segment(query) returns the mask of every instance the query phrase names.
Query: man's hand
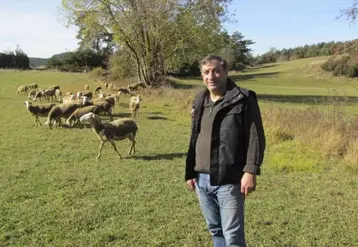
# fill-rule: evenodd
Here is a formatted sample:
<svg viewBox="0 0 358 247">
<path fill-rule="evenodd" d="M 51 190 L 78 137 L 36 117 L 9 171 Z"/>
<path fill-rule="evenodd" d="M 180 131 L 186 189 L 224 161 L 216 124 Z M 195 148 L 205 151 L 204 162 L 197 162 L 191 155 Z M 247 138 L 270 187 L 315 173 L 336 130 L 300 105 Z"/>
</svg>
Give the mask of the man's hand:
<svg viewBox="0 0 358 247">
<path fill-rule="evenodd" d="M 245 194 L 245 196 L 248 196 L 251 192 L 255 191 L 256 185 L 256 176 L 255 174 L 245 173 L 244 174 L 241 180 L 241 193 Z"/>
<path fill-rule="evenodd" d="M 192 191 L 196 190 L 195 189 L 195 187 L 196 179 L 191 179 L 186 181 L 188 189 Z"/>
</svg>

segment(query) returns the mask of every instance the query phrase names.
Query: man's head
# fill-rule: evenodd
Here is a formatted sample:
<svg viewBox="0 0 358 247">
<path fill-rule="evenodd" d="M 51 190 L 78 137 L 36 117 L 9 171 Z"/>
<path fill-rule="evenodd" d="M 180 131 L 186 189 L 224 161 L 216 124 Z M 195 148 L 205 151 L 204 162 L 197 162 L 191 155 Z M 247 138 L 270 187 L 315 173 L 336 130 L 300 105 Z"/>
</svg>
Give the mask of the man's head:
<svg viewBox="0 0 358 247">
<path fill-rule="evenodd" d="M 226 90 L 226 85 L 228 74 L 228 66 L 227 61 L 220 57 L 221 56 L 209 55 L 200 61 L 200 69 L 202 78 L 204 83 L 210 92 L 211 93 L 217 94 L 221 94 L 225 92 Z"/>
</svg>

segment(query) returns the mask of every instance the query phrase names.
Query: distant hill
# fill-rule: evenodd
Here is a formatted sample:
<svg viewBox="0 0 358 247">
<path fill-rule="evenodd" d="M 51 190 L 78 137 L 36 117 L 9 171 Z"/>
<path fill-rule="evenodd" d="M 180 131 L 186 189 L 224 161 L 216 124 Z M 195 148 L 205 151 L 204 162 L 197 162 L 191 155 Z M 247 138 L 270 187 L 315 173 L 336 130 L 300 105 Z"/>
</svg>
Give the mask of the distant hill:
<svg viewBox="0 0 358 247">
<path fill-rule="evenodd" d="M 50 58 L 45 58 L 29 57 L 30 61 L 30 67 L 35 68 L 42 67 L 46 66 L 49 59 Z M 53 55 L 51 58 L 55 58 L 56 60 L 60 60 L 60 61 L 64 60 L 64 57 L 69 53 L 67 52 L 63 52 L 65 53 L 61 53 Z"/>
<path fill-rule="evenodd" d="M 46 66 L 48 60 L 49 59 L 45 58 L 29 57 L 30 63 L 30 67 L 34 68 L 39 67 Z"/>
</svg>

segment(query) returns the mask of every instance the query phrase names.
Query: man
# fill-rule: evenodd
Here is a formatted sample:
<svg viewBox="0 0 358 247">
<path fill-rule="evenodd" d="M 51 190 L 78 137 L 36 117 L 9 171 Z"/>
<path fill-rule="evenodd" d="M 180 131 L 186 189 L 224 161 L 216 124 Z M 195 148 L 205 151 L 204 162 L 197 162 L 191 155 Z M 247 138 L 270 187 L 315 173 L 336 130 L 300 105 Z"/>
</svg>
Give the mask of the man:
<svg viewBox="0 0 358 247">
<path fill-rule="evenodd" d="M 265 139 L 261 116 L 255 93 L 237 86 L 228 76 L 228 65 L 226 61 L 218 56 L 209 55 L 200 62 L 200 68 L 203 81 L 207 89 L 196 96 L 194 100 L 192 116 L 192 130 L 190 144 L 186 162 L 185 179 L 190 190 L 195 190 L 198 196 L 201 209 L 212 237 L 214 247 L 227 247 L 246 246 L 244 231 L 244 199 L 256 188 L 256 175 L 259 175 L 265 148 Z"/>
</svg>

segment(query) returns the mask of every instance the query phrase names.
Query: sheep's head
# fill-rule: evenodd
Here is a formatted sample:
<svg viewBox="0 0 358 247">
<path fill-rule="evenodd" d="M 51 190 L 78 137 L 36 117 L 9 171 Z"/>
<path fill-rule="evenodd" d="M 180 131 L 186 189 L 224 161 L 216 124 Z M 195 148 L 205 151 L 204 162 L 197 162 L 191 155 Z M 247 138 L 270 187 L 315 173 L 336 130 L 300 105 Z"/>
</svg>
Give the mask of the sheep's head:
<svg viewBox="0 0 358 247">
<path fill-rule="evenodd" d="M 88 113 L 84 115 L 79 119 L 81 123 L 88 124 L 94 124 L 96 122 L 101 123 L 101 120 L 99 116 L 91 112 L 89 113 Z"/>
<path fill-rule="evenodd" d="M 27 108 L 28 107 L 33 104 L 29 101 L 25 101 L 24 104 L 25 104 Z"/>
</svg>

